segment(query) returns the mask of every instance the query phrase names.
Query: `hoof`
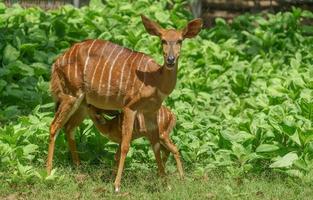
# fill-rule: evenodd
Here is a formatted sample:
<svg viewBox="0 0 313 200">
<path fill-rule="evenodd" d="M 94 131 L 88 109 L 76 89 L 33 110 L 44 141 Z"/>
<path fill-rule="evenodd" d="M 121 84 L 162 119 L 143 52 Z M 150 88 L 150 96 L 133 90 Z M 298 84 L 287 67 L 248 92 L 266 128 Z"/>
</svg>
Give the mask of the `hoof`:
<svg viewBox="0 0 313 200">
<path fill-rule="evenodd" d="M 184 180 L 185 178 L 185 177 L 184 173 L 179 173 L 179 178 L 180 180 Z"/>
<path fill-rule="evenodd" d="M 120 187 L 115 187 L 115 191 L 114 189 L 115 193 L 119 193 L 120 191 Z"/>
</svg>

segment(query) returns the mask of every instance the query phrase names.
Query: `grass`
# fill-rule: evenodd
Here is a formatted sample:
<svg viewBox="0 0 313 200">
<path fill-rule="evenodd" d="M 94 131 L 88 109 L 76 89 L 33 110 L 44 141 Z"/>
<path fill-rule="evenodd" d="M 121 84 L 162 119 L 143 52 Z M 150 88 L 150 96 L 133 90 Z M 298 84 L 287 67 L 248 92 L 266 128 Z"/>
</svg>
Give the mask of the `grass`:
<svg viewBox="0 0 313 200">
<path fill-rule="evenodd" d="M 302 199 L 300 200 L 310 199 L 313 195 L 313 184 L 305 184 L 300 181 L 277 174 L 273 172 L 266 174 L 253 175 L 249 174 L 241 176 L 227 175 L 228 173 L 213 171 L 201 176 L 191 172 L 187 172 L 185 180 L 179 180 L 177 174 L 173 173 L 162 179 L 157 177 L 155 170 L 126 170 L 122 180 L 122 192 L 116 195 L 113 191 L 113 178 L 109 169 L 103 166 L 87 166 L 83 166 L 78 169 L 73 169 L 69 167 L 58 168 L 59 179 L 48 182 L 23 183 L 19 182 L 16 184 L 0 183 L 0 199 L 74 199 L 169 199 L 186 199 L 190 200 L 195 199 L 253 199 L 267 199 L 276 200 L 280 199 L 289 200 Z"/>
</svg>

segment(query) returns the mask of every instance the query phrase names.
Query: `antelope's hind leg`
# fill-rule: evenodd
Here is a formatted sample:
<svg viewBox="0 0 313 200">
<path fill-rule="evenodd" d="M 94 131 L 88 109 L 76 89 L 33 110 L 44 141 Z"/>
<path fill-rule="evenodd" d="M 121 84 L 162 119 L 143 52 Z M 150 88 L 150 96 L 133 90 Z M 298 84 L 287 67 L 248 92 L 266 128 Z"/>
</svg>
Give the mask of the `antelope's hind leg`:
<svg viewBox="0 0 313 200">
<path fill-rule="evenodd" d="M 84 94 L 81 94 L 77 96 L 79 97 L 74 97 L 69 95 L 65 95 L 63 94 L 60 98 L 60 103 L 59 105 L 56 113 L 50 127 L 50 132 L 49 147 L 48 151 L 47 166 L 46 164 L 48 174 L 51 174 L 53 155 L 54 153 L 55 141 L 60 130 L 65 124 L 75 111 L 77 110 L 81 103 L 84 98 Z"/>
<path fill-rule="evenodd" d="M 117 174 L 120 157 L 121 151 L 121 144 L 119 144 L 118 148 L 114 156 L 115 164 L 112 175 L 116 176 Z"/>
<path fill-rule="evenodd" d="M 80 164 L 80 160 L 78 155 L 77 150 L 75 139 L 75 128 L 78 127 L 85 118 L 87 114 L 86 107 L 84 106 L 80 106 L 76 111 L 70 118 L 66 123 L 64 127 L 65 127 L 65 131 L 67 139 L 68 144 L 72 158 L 73 163 L 77 166 Z"/>
</svg>

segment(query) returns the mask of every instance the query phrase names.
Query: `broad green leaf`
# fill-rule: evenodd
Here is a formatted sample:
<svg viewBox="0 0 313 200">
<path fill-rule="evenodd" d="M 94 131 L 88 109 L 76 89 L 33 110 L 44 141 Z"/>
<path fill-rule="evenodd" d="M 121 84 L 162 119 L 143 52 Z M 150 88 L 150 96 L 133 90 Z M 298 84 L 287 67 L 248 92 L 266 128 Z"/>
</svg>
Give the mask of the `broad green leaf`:
<svg viewBox="0 0 313 200">
<path fill-rule="evenodd" d="M 294 131 L 296 132 L 294 134 L 290 136 L 290 139 L 300 146 L 302 145 L 299 137 L 298 131 Z"/>
<path fill-rule="evenodd" d="M 232 146 L 232 150 L 234 154 L 235 155 L 240 159 L 241 157 L 247 153 L 246 150 L 243 145 L 236 143 L 235 142 Z"/>
<path fill-rule="evenodd" d="M 298 155 L 296 153 L 292 152 L 289 153 L 284 156 L 279 158 L 269 166 L 272 168 L 283 168 L 290 167 L 293 163 L 295 161 L 298 159 Z"/>
<path fill-rule="evenodd" d="M 18 162 L 18 165 L 17 165 L 19 172 L 22 176 L 25 176 L 29 174 L 34 169 L 30 166 L 25 166 L 21 164 Z"/>
<path fill-rule="evenodd" d="M 32 43 L 24 43 L 26 44 L 22 44 L 20 47 L 20 51 L 27 52 L 32 52 L 37 46 L 38 48 L 38 44 Z"/>
<path fill-rule="evenodd" d="M 100 7 L 103 6 L 102 0 L 90 0 L 89 5 L 93 7 L 98 7 L 99 9 L 99 5 Z"/>
<path fill-rule="evenodd" d="M 304 176 L 302 172 L 300 170 L 292 169 L 288 169 L 290 170 L 286 170 L 286 172 L 289 176 L 293 177 L 302 178 Z"/>
<path fill-rule="evenodd" d="M 168 12 L 163 12 L 165 11 L 161 12 L 157 12 L 155 13 L 155 17 L 159 22 L 166 23 L 168 21 L 169 17 L 170 16 L 166 13 Z"/>
<path fill-rule="evenodd" d="M 279 148 L 277 145 L 269 144 L 263 144 L 259 145 L 256 149 L 256 152 L 260 153 L 264 153 L 269 152 L 277 151 Z"/>
<path fill-rule="evenodd" d="M 293 58 L 292 58 L 290 62 L 291 67 L 297 69 L 299 66 L 300 68 L 300 61 Z"/>
<path fill-rule="evenodd" d="M 28 144 L 27 146 L 23 147 L 23 152 L 25 157 L 26 156 L 35 152 L 36 152 L 36 151 L 38 148 L 38 146 L 34 144 Z"/>
<path fill-rule="evenodd" d="M 3 52 L 3 63 L 7 65 L 12 62 L 17 60 L 20 54 L 19 51 L 10 44 L 7 44 Z"/>
<path fill-rule="evenodd" d="M 67 28 L 65 23 L 60 20 L 56 20 L 54 23 L 55 33 L 56 31 L 56 36 L 60 37 L 61 38 L 65 36 L 66 32 L 66 28 Z"/>
<path fill-rule="evenodd" d="M 303 115 L 307 118 L 311 120 L 313 120 L 313 101 L 308 101 L 305 99 L 300 99 L 299 102 L 300 107 Z"/>
<path fill-rule="evenodd" d="M 240 132 L 236 134 L 232 134 L 225 131 L 224 131 L 220 133 L 222 134 L 221 135 L 227 140 L 234 142 L 244 142 L 250 139 L 253 139 L 254 137 L 254 136 L 245 132 Z"/>
</svg>

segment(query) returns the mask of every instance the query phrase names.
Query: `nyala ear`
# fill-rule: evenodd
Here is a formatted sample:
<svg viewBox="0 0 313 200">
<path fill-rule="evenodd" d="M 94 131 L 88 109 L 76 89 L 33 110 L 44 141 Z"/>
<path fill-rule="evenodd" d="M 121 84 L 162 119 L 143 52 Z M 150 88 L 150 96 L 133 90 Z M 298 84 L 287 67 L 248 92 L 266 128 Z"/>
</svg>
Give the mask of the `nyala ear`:
<svg viewBox="0 0 313 200">
<path fill-rule="evenodd" d="M 192 38 L 196 36 L 200 31 L 202 27 L 202 19 L 198 18 L 196 19 L 195 19 L 189 22 L 187 26 L 183 29 L 183 37 L 186 38 Z"/>
<path fill-rule="evenodd" d="M 162 29 L 159 24 L 149 19 L 143 15 L 141 15 L 142 21 L 147 32 L 152 35 L 159 36 L 161 35 L 161 31 Z"/>
</svg>

